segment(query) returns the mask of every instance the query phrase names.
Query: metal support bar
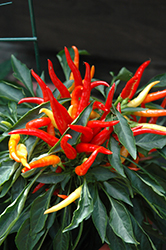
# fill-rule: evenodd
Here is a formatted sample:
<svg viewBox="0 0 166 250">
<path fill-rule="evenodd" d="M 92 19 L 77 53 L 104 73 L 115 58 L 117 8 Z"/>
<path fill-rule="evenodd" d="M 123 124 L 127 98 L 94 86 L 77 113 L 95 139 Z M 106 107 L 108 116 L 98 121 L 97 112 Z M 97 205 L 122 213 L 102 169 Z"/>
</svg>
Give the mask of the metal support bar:
<svg viewBox="0 0 166 250">
<path fill-rule="evenodd" d="M 34 43 L 34 48 L 36 63 L 37 68 L 37 72 L 40 76 L 41 75 L 41 71 L 39 55 L 39 50 L 37 41 L 36 28 L 35 24 L 34 11 L 33 7 L 32 0 L 28 0 L 29 8 L 30 17 L 32 33 L 32 37 L 14 37 L 4 38 L 0 38 L 0 42 L 29 42 L 29 41 Z M 0 6 L 7 5 L 12 3 L 12 1 L 10 2 L 8 2 L 0 4 Z"/>
</svg>

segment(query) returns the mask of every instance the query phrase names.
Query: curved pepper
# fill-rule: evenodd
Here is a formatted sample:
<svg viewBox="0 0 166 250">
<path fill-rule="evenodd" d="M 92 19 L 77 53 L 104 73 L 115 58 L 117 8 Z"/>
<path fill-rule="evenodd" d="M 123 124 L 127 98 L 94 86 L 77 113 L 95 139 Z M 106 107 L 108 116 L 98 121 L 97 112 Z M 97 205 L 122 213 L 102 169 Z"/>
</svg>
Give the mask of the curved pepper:
<svg viewBox="0 0 166 250">
<path fill-rule="evenodd" d="M 127 105 L 127 107 L 136 107 L 140 105 L 144 100 L 151 88 L 155 85 L 161 81 L 155 81 L 151 83 L 146 86 L 139 94 L 136 98 L 130 101 Z"/>
<path fill-rule="evenodd" d="M 39 159 L 30 163 L 29 164 L 30 169 L 26 168 L 26 167 L 22 169 L 23 174 L 24 173 L 31 169 L 37 168 L 44 167 L 51 165 L 55 165 L 59 163 L 61 161 L 59 157 L 55 155 L 48 155 L 50 156 L 46 156 Z"/>
<path fill-rule="evenodd" d="M 60 93 L 62 98 L 70 98 L 70 93 L 68 89 L 66 87 L 59 79 L 56 75 L 55 72 L 53 68 L 53 64 L 52 64 L 51 60 L 48 59 L 48 67 L 49 75 L 51 79 L 52 82 L 59 91 Z"/>
<path fill-rule="evenodd" d="M 30 167 L 27 161 L 27 156 L 28 154 L 26 146 L 23 144 L 18 144 L 16 148 L 16 152 L 18 156 L 19 157 L 21 162 L 24 167 L 29 168 L 30 168 Z"/>
<path fill-rule="evenodd" d="M 69 127 L 73 130 L 78 131 L 76 132 L 82 133 L 81 137 L 81 141 L 84 142 L 88 142 L 92 139 L 93 135 L 93 131 L 90 127 L 86 127 L 79 125 L 74 125 L 70 124 Z"/>
<path fill-rule="evenodd" d="M 57 125 L 54 118 L 53 113 L 52 111 L 46 108 L 43 108 L 39 110 L 39 115 L 41 113 L 45 113 L 50 119 L 54 127 L 58 129 Z"/>
<path fill-rule="evenodd" d="M 56 205 L 46 210 L 44 213 L 45 214 L 51 213 L 62 209 L 63 208 L 69 205 L 76 200 L 81 196 L 82 186 L 79 187 L 74 191 L 65 199 Z"/>
<path fill-rule="evenodd" d="M 50 118 L 46 117 L 41 117 L 43 118 L 39 118 L 31 120 L 30 121 L 26 123 L 25 127 L 27 128 L 25 129 L 32 129 L 30 128 L 35 129 L 33 128 L 37 129 L 39 128 L 47 125 L 51 122 Z"/>
<path fill-rule="evenodd" d="M 68 140 L 72 138 L 72 136 L 68 134 L 65 134 L 61 140 L 60 143 L 60 145 L 63 150 L 65 154 L 68 159 L 75 159 L 77 156 L 77 152 L 73 146 L 68 143 Z"/>
<path fill-rule="evenodd" d="M 54 136 L 50 135 L 46 132 L 42 130 L 38 129 L 16 129 L 18 130 L 14 130 L 8 133 L 12 135 L 17 134 L 23 134 L 28 135 L 35 136 L 41 139 L 47 143 L 49 145 L 53 147 L 59 140 L 59 139 Z"/>
<path fill-rule="evenodd" d="M 88 121 L 87 126 L 91 128 L 95 128 L 100 127 L 101 128 L 113 126 L 119 123 L 119 121 L 118 120 L 112 121 L 107 121 L 95 120 L 91 120 L 93 121 Z"/>
<path fill-rule="evenodd" d="M 86 153 L 88 154 L 93 152 L 94 150 L 98 149 L 100 153 L 107 154 L 112 154 L 112 152 L 106 148 L 102 146 L 97 145 L 90 143 L 80 142 L 82 143 L 80 143 L 76 145 L 76 149 L 78 153 Z"/>
<path fill-rule="evenodd" d="M 18 156 L 16 152 L 16 148 L 18 143 L 20 139 L 20 137 L 19 133 L 17 133 L 12 135 L 11 134 L 8 144 L 9 150 L 9 154 L 11 158 L 15 160 L 16 162 L 20 162 L 20 158 Z"/>
<path fill-rule="evenodd" d="M 29 103 L 34 103 L 39 105 L 43 103 L 44 101 L 44 99 L 40 97 L 24 97 L 26 98 L 22 98 L 18 103 L 19 104 L 26 103 L 24 102 Z"/>
</svg>

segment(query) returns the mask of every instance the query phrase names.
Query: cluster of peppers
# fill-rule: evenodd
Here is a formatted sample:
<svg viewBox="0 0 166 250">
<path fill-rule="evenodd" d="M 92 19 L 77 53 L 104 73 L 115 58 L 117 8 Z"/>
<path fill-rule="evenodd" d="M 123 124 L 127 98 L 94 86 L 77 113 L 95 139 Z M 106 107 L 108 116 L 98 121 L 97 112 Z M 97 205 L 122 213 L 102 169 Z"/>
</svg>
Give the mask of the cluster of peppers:
<svg viewBox="0 0 166 250">
<path fill-rule="evenodd" d="M 52 147 L 60 142 L 61 151 L 68 160 L 75 160 L 81 152 L 86 155 L 81 164 L 74 168 L 76 175 L 83 176 L 87 173 L 99 153 L 109 155 L 113 153 L 107 147 L 108 141 L 111 135 L 119 142 L 118 136 L 114 132 L 114 126 L 120 122 L 117 120 L 107 120 L 108 115 L 112 112 L 112 104 L 122 115 L 125 108 L 138 107 L 142 107 L 141 111 L 135 111 L 128 116 L 124 115 L 130 124 L 134 124 L 131 128 L 134 136 L 145 133 L 150 133 L 166 135 L 166 127 L 162 126 L 156 124 L 158 116 L 166 116 L 166 111 L 164 108 L 166 104 L 166 90 L 149 93 L 152 87 L 156 85 L 160 81 L 156 81 L 149 84 L 133 99 L 139 85 L 143 73 L 145 69 L 149 64 L 150 60 L 143 63 L 138 69 L 130 80 L 126 84 L 116 101 L 113 104 L 113 100 L 116 87 L 114 82 L 110 88 L 108 83 L 104 81 L 92 81 L 94 75 L 95 67 L 90 65 L 85 61 L 85 76 L 83 80 L 79 70 L 79 52 L 76 46 L 72 46 L 75 55 L 73 61 L 67 48 L 64 49 L 68 65 L 71 70 L 70 79 L 74 81 L 72 85 L 69 89 L 62 83 L 55 73 L 52 62 L 48 59 L 48 70 L 52 82 L 59 91 L 61 98 L 70 98 L 71 101 L 68 110 L 54 97 L 53 93 L 41 78 L 31 69 L 31 73 L 39 85 L 43 93 L 43 97 L 28 97 L 20 100 L 19 104 L 26 102 L 34 103 L 39 105 L 45 102 L 50 102 L 51 109 L 41 108 L 39 113 L 44 113 L 43 117 L 31 120 L 27 123 L 25 128 L 14 130 L 10 132 L 9 147 L 9 153 L 11 158 L 17 162 L 19 162 L 23 165 L 22 174 L 32 169 L 46 167 L 51 165 L 55 167 L 58 174 L 65 169 L 64 164 L 59 155 L 51 154 L 28 163 L 27 158 L 28 153 L 25 145 L 20 142 L 20 134 L 34 136 L 38 137 Z M 73 122 L 91 102 L 91 90 L 99 85 L 103 85 L 109 88 L 108 94 L 105 103 L 98 101 L 93 101 L 93 107 L 86 126 L 77 125 Z M 82 186 L 81 186 L 68 196 L 61 196 L 64 200 L 55 206 L 45 211 L 45 213 L 50 213 L 58 210 L 68 205 L 80 197 Z M 77 145 L 72 145 L 68 142 L 73 137 L 65 131 L 69 128 L 81 134 L 80 135 Z M 163 98 L 161 105 L 161 109 L 146 109 L 145 104 L 161 98 Z M 125 147 L 121 144 L 121 161 L 123 164 L 129 153 Z M 140 171 L 136 165 L 142 158 L 141 153 L 134 161 L 136 164 L 131 163 L 129 168 L 135 171 Z M 109 162 L 104 165 L 110 167 L 110 171 L 114 171 Z M 41 183 L 36 188 L 34 192 L 45 184 Z"/>
</svg>

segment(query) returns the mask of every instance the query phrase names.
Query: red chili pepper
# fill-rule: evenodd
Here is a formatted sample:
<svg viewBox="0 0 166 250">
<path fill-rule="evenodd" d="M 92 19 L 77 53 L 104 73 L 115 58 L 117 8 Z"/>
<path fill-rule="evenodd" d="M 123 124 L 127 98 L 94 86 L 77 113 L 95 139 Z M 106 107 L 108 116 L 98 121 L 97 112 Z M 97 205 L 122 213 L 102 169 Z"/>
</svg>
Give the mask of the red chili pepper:
<svg viewBox="0 0 166 250">
<path fill-rule="evenodd" d="M 93 110 L 96 109 L 100 109 L 104 111 L 108 111 L 105 107 L 105 106 L 102 102 L 96 101 L 93 103 Z"/>
<path fill-rule="evenodd" d="M 62 172 L 62 168 L 59 166 L 58 165 L 55 172 L 57 173 L 61 173 Z"/>
<path fill-rule="evenodd" d="M 133 134 L 134 136 L 147 133 L 157 134 L 162 135 L 166 135 L 166 131 L 156 130 L 152 129 L 148 128 L 150 129 L 146 128 L 143 128 L 135 130 L 134 129 Z"/>
<path fill-rule="evenodd" d="M 81 97 L 83 88 L 82 86 L 79 86 L 75 87 L 75 88 L 72 93 L 71 102 L 72 107 L 73 105 L 72 110 L 72 118 L 75 119 L 77 115 L 77 112 L 79 104 L 79 98 Z"/>
<path fill-rule="evenodd" d="M 85 108 L 88 106 L 90 97 L 91 89 L 91 79 L 90 70 L 90 66 L 89 64 L 85 62 L 86 70 L 85 75 L 83 88 L 81 97 L 78 108 L 77 113 L 78 116 L 83 110 Z"/>
<path fill-rule="evenodd" d="M 101 117 L 100 120 L 104 119 L 110 111 L 110 109 L 112 106 L 112 102 L 115 90 L 115 83 L 113 83 L 112 87 L 110 89 L 106 100 L 105 107 L 108 111 L 105 111 Z"/>
<path fill-rule="evenodd" d="M 65 52 L 66 58 L 68 65 L 70 68 L 72 72 L 74 77 L 75 87 L 79 86 L 80 84 L 82 87 L 82 80 L 80 72 L 77 67 L 72 60 L 69 52 L 67 48 L 67 47 L 64 48 Z"/>
<path fill-rule="evenodd" d="M 102 85 L 108 87 L 109 87 L 109 84 L 107 82 L 98 80 L 98 81 L 91 82 L 91 89 L 92 89 L 100 85 Z"/>
<path fill-rule="evenodd" d="M 51 79 L 52 82 L 59 91 L 61 95 L 62 98 L 70 98 L 70 93 L 66 87 L 60 80 L 56 75 L 54 69 L 53 70 L 53 65 L 51 61 L 48 58 L 48 67 L 49 75 Z"/>
<path fill-rule="evenodd" d="M 105 154 L 112 154 L 112 152 L 104 147 L 102 146 L 97 145 L 89 143 L 84 143 L 82 142 L 76 145 L 76 149 L 78 153 L 83 153 L 83 152 L 88 154 L 93 152 L 94 150 L 99 149 L 99 152 Z"/>
<path fill-rule="evenodd" d="M 36 80 L 40 86 L 43 94 L 44 103 L 45 102 L 49 101 L 48 88 L 48 87 L 45 83 L 34 71 L 35 70 L 31 70 L 31 73 L 32 75 Z"/>
<path fill-rule="evenodd" d="M 77 47 L 76 46 L 72 46 L 72 47 L 74 51 L 74 63 L 78 70 L 79 66 L 79 52 Z M 71 72 L 69 79 L 72 80 L 74 79 L 73 74 L 73 72 Z"/>
<path fill-rule="evenodd" d="M 46 184 L 44 183 L 39 183 L 34 189 L 32 192 L 34 194 L 35 193 Z"/>
<path fill-rule="evenodd" d="M 158 117 L 151 117 L 151 120 L 150 118 L 149 123 L 154 124 L 157 122 Z M 165 97 L 161 104 L 161 107 L 164 108 L 166 107 L 166 97 Z"/>
<path fill-rule="evenodd" d="M 99 128 L 97 127 L 103 128 L 113 126 L 119 123 L 119 121 L 118 120 L 112 121 L 108 121 L 94 120 L 90 120 L 92 121 L 88 121 L 87 126 L 91 128 Z"/>
<path fill-rule="evenodd" d="M 113 127 L 108 128 L 110 129 L 106 128 L 105 128 L 94 137 L 93 138 L 90 143 L 98 145 L 102 145 L 108 138 L 111 133 L 112 133 L 113 129 Z"/>
<path fill-rule="evenodd" d="M 75 168 L 75 173 L 80 176 L 81 176 L 85 175 L 95 160 L 97 156 L 97 155 L 100 151 L 100 147 L 94 151 L 89 157 L 87 160 L 86 160 L 80 165 Z"/>
<path fill-rule="evenodd" d="M 42 130 L 38 129 L 16 129 L 18 130 L 14 130 L 8 133 L 11 134 L 23 134 L 28 135 L 35 136 L 41 139 L 51 146 L 53 147 L 59 140 L 59 139 L 51 135 L 50 135 L 46 132 Z"/>
<path fill-rule="evenodd" d="M 76 132 L 82 133 L 81 137 L 81 141 L 84 142 L 88 142 L 92 139 L 93 135 L 93 131 L 90 127 L 86 127 L 79 125 L 74 125 L 70 124 L 69 127 L 73 130 L 78 131 Z"/>
<path fill-rule="evenodd" d="M 72 138 L 72 136 L 68 134 L 65 134 L 62 138 L 60 144 L 60 145 L 63 150 L 65 154 L 68 159 L 75 159 L 77 156 L 77 152 L 74 147 L 71 146 L 68 142 L 68 140 Z"/>
<path fill-rule="evenodd" d="M 39 105 L 44 102 L 44 99 L 40 97 L 25 97 L 27 98 L 23 98 L 17 103 L 19 104 L 26 103 L 24 102 L 29 103 L 34 103 Z"/>
<path fill-rule="evenodd" d="M 47 133 L 53 136 L 55 136 L 55 132 L 54 125 L 50 122 L 47 127 Z"/>
<path fill-rule="evenodd" d="M 119 101 L 116 107 L 116 108 L 121 114 L 121 103 Z"/>
<path fill-rule="evenodd" d="M 139 77 L 134 75 L 126 84 L 121 93 L 120 96 L 122 99 L 125 99 L 129 97 L 132 91 L 135 84 L 138 79 L 138 78 Z"/>
<path fill-rule="evenodd" d="M 22 171 L 24 173 L 30 170 L 31 169 L 45 167 L 50 165 L 54 165 L 59 163 L 60 162 L 60 158 L 58 156 L 54 155 L 48 155 L 50 156 L 46 156 L 39 159 L 30 163 L 29 162 L 30 169 L 26 168 L 23 168 Z"/>
<path fill-rule="evenodd" d="M 50 89 L 48 89 L 48 93 L 51 106 L 52 111 L 54 116 L 55 121 L 60 132 L 62 134 L 64 133 L 68 126 L 68 124 L 70 124 L 73 120 L 67 111 L 65 107 L 58 102 L 54 97 Z"/>
<path fill-rule="evenodd" d="M 39 118 L 31 120 L 30 121 L 26 123 L 25 127 L 27 128 L 25 129 L 32 129 L 30 128 L 34 129 L 38 129 L 39 128 L 47 125 L 51 122 L 50 118 L 46 117 L 41 117 L 43 118 Z"/>
<path fill-rule="evenodd" d="M 133 87 L 132 91 L 128 97 L 130 99 L 132 99 L 134 95 L 135 94 L 140 82 L 142 76 L 145 69 L 150 63 L 151 61 L 149 60 L 147 61 L 146 61 L 141 65 L 140 66 L 135 73 L 134 76 L 138 77 L 138 79 Z"/>
</svg>

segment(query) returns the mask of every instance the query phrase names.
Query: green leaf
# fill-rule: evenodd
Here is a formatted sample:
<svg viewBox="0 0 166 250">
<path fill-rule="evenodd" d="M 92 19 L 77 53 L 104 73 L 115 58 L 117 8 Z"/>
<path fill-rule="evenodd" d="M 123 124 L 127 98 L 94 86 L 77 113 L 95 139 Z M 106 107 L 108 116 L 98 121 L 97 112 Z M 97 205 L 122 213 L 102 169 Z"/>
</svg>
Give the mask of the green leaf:
<svg viewBox="0 0 166 250">
<path fill-rule="evenodd" d="M 11 59 L 7 60 L 0 64 L 0 80 L 4 79 L 9 73 L 11 69 L 11 60 L 9 60 Z"/>
<path fill-rule="evenodd" d="M 139 135 L 135 137 L 137 147 L 138 145 L 139 147 L 149 151 L 154 148 L 161 149 L 166 145 L 166 136 L 155 134 L 142 134 L 144 135 Z"/>
<path fill-rule="evenodd" d="M 148 235 L 141 226 L 135 218 L 130 213 L 131 220 L 133 227 L 134 233 L 138 242 L 139 242 L 138 249 L 144 249 L 153 250 L 157 250 L 152 241 Z"/>
<path fill-rule="evenodd" d="M 126 167 L 125 166 L 125 170 L 128 177 L 130 180 L 132 188 L 133 186 L 134 191 L 141 195 L 147 202 L 151 207 L 158 215 L 162 217 L 163 216 L 166 220 L 166 206 L 165 197 L 159 195 L 155 192 L 153 190 L 150 186 L 145 184 L 139 177 L 138 174 L 135 173 L 131 170 Z"/>
<path fill-rule="evenodd" d="M 1 244 L 2 244 L 6 237 L 10 232 L 10 231 L 16 222 L 18 220 L 25 203 L 26 200 L 31 187 L 41 173 L 41 171 L 30 183 L 22 192 L 4 211 L 0 216 L 0 240 Z"/>
<path fill-rule="evenodd" d="M 43 235 L 45 231 L 44 230 L 39 232 L 38 234 L 32 235 L 30 232 L 30 220 L 29 218 L 25 220 L 18 232 L 16 236 L 16 243 L 18 250 L 32 250 L 37 243 Z"/>
<path fill-rule="evenodd" d="M 119 123 L 114 126 L 114 131 L 118 136 L 119 140 L 125 147 L 128 150 L 129 154 L 134 158 L 132 159 L 136 159 L 137 155 L 136 144 L 135 146 L 135 141 L 132 130 L 131 129 L 126 119 L 114 108 L 115 116 L 116 114 L 118 121 L 119 119 Z"/>
<path fill-rule="evenodd" d="M 69 248 L 69 232 L 62 233 L 61 228 L 56 235 L 53 241 L 53 250 L 68 250 Z"/>
<path fill-rule="evenodd" d="M 4 98 L 8 100 L 17 102 L 21 99 L 25 97 L 22 91 L 22 88 L 16 86 L 12 84 L 5 81 L 0 81 L 0 97 Z"/>
<path fill-rule="evenodd" d="M 127 81 L 132 77 L 133 73 L 129 71 L 129 70 L 124 67 L 122 67 L 118 74 L 115 78 L 115 80 Z"/>
<path fill-rule="evenodd" d="M 97 181 L 105 181 L 110 179 L 115 178 L 118 176 L 117 173 L 114 173 L 110 171 L 110 169 L 102 167 L 103 166 L 99 167 L 97 166 L 89 170 L 89 173 L 93 175 L 95 176 L 93 177 L 95 177 Z"/>
<path fill-rule="evenodd" d="M 126 249 L 124 241 L 119 237 L 116 235 L 112 229 L 112 227 L 108 224 L 110 223 L 107 223 L 107 227 L 106 234 L 108 240 L 110 244 L 110 249 L 113 250 L 128 250 L 130 249 Z"/>
<path fill-rule="evenodd" d="M 93 203 L 94 201 L 94 207 L 92 215 L 92 219 L 95 226 L 99 234 L 103 244 L 103 241 L 104 243 L 106 233 L 107 219 L 107 212 L 105 207 L 101 201 L 99 197 L 99 195 L 97 189 L 95 189 L 95 197 Z"/>
<path fill-rule="evenodd" d="M 66 232 L 75 228 L 77 228 L 80 223 L 90 215 L 93 211 L 93 201 L 88 189 L 88 187 L 86 183 L 86 181 L 84 181 L 84 184 L 82 188 L 82 192 L 78 203 L 77 209 L 74 211 L 72 219 L 71 224 L 64 229 L 63 232 Z"/>
<path fill-rule="evenodd" d="M 14 76 L 25 85 L 26 88 L 28 89 L 32 96 L 34 96 L 33 87 L 32 83 L 30 70 L 28 69 L 26 65 L 22 63 L 13 55 L 12 54 L 11 59 L 12 65 L 14 73 Z"/>
<path fill-rule="evenodd" d="M 113 230 L 115 234 L 121 238 L 124 242 L 137 245 L 138 243 L 135 238 L 133 233 L 133 229 L 131 223 L 131 222 L 128 211 L 127 210 L 123 204 L 111 198 L 109 198 L 110 202 L 111 202 L 112 208 L 110 212 L 110 218 L 109 223 Z"/>
<path fill-rule="evenodd" d="M 129 197 L 129 194 L 125 186 L 122 185 L 117 182 L 116 182 L 112 180 L 111 180 L 110 184 L 109 182 L 104 182 L 104 185 L 107 193 L 111 196 L 116 199 L 124 202 L 130 205 L 131 206 L 133 206 Z"/>
<path fill-rule="evenodd" d="M 54 188 L 53 186 L 51 189 L 38 197 L 34 201 L 32 204 L 30 211 L 30 229 L 32 237 L 36 234 L 40 232 L 43 229 L 48 216 L 49 215 L 44 215 L 44 211 L 49 208 L 50 201 Z"/>
<path fill-rule="evenodd" d="M 108 155 L 108 158 L 111 165 L 121 176 L 125 177 L 123 166 L 120 159 L 120 151 L 119 142 L 117 141 L 112 137 L 110 137 L 109 144 L 109 148 L 113 153 L 112 155 Z"/>
<path fill-rule="evenodd" d="M 155 81 L 160 81 L 160 83 L 159 83 L 155 86 L 153 87 L 155 88 L 162 87 L 166 87 L 166 73 L 162 73 L 164 74 L 160 74 L 152 78 L 148 83 L 148 84 Z"/>
<path fill-rule="evenodd" d="M 71 174 L 64 172 L 66 173 L 59 173 L 61 174 L 53 173 L 46 173 L 40 174 L 42 175 L 38 178 L 38 182 L 44 183 L 47 184 L 56 184 L 60 182 L 61 182 L 67 178 L 68 180 L 68 176 Z"/>
<path fill-rule="evenodd" d="M 19 163 L 15 162 L 14 163 L 11 159 L 10 161 L 4 162 L 2 164 L 0 168 L 0 185 L 2 185 L 8 180 L 9 180 L 12 175 L 18 167 L 19 165 Z"/>
</svg>

